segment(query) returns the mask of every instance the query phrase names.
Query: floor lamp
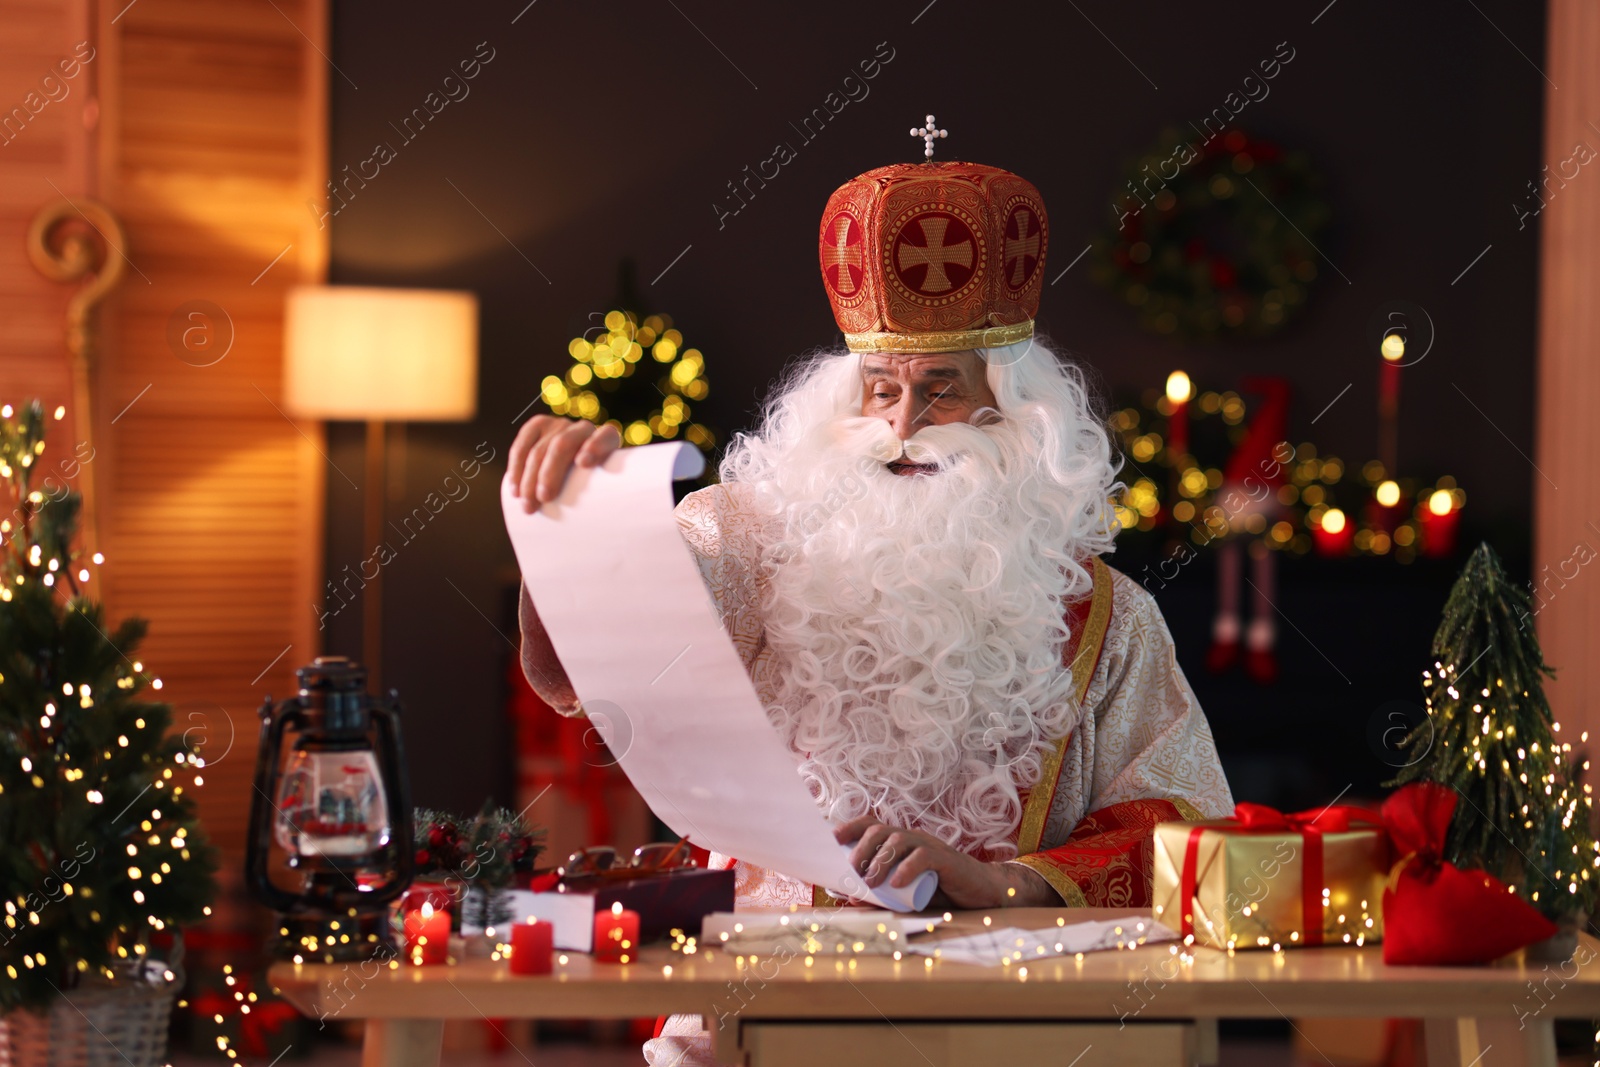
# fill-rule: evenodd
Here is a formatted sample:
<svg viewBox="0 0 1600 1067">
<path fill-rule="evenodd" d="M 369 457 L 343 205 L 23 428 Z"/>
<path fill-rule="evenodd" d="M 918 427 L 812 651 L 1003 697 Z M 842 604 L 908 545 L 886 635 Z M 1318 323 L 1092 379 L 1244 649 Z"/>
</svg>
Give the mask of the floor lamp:
<svg viewBox="0 0 1600 1067">
<path fill-rule="evenodd" d="M 387 421 L 467 421 L 476 411 L 478 338 L 476 296 L 465 292 L 344 286 L 298 286 L 288 291 L 285 333 L 285 401 L 292 414 L 313 419 L 366 421 L 363 553 L 370 553 L 384 540 Z M 372 693 L 382 692 L 382 567 L 373 579 L 363 577 L 363 659 Z"/>
</svg>

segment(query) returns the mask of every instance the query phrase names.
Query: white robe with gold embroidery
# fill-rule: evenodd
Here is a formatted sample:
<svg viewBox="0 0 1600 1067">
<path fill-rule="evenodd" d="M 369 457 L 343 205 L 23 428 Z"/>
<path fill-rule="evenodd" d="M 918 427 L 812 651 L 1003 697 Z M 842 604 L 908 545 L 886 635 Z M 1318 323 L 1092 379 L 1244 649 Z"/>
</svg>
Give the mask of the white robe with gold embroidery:
<svg viewBox="0 0 1600 1067">
<path fill-rule="evenodd" d="M 1152 596 L 1128 576 L 1112 571 L 1112 607 L 1104 641 L 1086 693 L 1081 721 L 1069 739 L 1044 826 L 1040 849 L 1061 847 L 1086 815 L 1122 802 L 1152 798 L 1179 801 L 1197 818 L 1231 816 L 1234 806 L 1208 724 L 1179 665 L 1169 631 Z M 763 702 L 770 703 L 774 689 L 772 654 L 764 638 L 759 538 L 762 523 L 771 521 L 756 511 L 739 485 L 716 485 L 693 493 L 678 505 L 677 517 L 687 543 L 695 555 L 712 598 Z M 793 878 L 712 853 L 712 866 L 735 864 L 737 901 L 740 906 L 812 905 L 814 888 Z M 695 1016 L 673 1016 L 662 1035 L 646 1045 L 647 1061 L 660 1065 L 711 1062 L 709 1041 Z"/>
</svg>

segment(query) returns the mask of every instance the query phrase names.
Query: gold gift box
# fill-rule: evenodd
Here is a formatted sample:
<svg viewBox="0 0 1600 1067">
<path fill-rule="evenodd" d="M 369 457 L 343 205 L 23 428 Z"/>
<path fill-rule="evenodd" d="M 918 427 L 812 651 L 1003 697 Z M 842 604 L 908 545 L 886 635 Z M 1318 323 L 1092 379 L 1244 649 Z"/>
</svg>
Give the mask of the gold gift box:
<svg viewBox="0 0 1600 1067">
<path fill-rule="evenodd" d="M 1217 948 L 1277 948 L 1318 943 L 1307 935 L 1304 872 L 1304 852 L 1319 835 L 1323 854 L 1323 886 L 1313 887 L 1323 906 L 1311 908 L 1313 924 L 1320 909 L 1322 944 L 1361 944 L 1382 939 L 1382 892 L 1388 872 L 1388 841 L 1381 828 L 1359 828 L 1304 835 L 1295 829 L 1243 830 L 1236 820 L 1216 820 L 1205 822 L 1164 822 L 1155 828 L 1153 858 L 1153 914 L 1156 919 L 1183 936 L 1186 907 L 1195 942 Z M 1194 900 L 1182 901 L 1182 874 L 1191 834 L 1200 831 L 1195 859 Z"/>
</svg>

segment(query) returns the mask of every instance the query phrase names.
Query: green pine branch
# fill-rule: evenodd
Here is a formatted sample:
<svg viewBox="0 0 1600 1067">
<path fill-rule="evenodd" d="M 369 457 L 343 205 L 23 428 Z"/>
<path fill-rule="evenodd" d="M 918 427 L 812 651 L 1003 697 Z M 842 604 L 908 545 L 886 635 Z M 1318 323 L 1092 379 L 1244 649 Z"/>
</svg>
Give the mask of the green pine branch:
<svg viewBox="0 0 1600 1067">
<path fill-rule="evenodd" d="M 436 809 L 418 808 L 414 810 L 414 838 L 417 844 L 416 867 L 420 879 L 438 878 L 467 886 L 497 889 L 511 886 L 517 874 L 530 872 L 544 847 L 545 830 L 532 828 L 521 814 L 496 806 L 488 798 L 477 814 L 469 819 Z"/>
</svg>

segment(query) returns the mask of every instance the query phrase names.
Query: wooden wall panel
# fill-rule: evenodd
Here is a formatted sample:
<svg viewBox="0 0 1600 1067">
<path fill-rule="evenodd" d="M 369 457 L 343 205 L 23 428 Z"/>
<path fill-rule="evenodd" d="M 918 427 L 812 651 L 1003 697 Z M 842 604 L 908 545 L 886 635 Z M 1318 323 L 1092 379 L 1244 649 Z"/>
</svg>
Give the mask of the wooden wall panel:
<svg viewBox="0 0 1600 1067">
<path fill-rule="evenodd" d="M 24 238 L 39 208 L 60 199 L 97 198 L 117 212 L 126 232 L 124 281 L 101 311 L 94 400 L 94 455 L 105 599 L 113 619 L 137 613 L 151 622 L 141 659 L 161 677 L 182 729 L 206 740 L 207 784 L 198 794 L 209 831 L 235 865 L 240 858 L 251 791 L 257 706 L 268 690 L 281 697 L 293 689 L 292 670 L 319 652 L 314 606 L 321 583 L 324 471 L 320 425 L 293 423 L 280 409 L 283 297 L 289 284 L 324 278 L 328 248 L 306 205 L 326 179 L 326 0 L 109 0 L 0 0 L 0 402 L 39 396 L 50 406 L 73 403 L 64 314 L 73 287 L 48 281 L 29 263 Z M 177 322 L 211 329 L 220 359 L 173 342 L 173 318 L 195 300 L 213 305 L 209 322 Z M 67 456 L 84 432 L 69 419 L 52 431 L 51 452 Z M 41 84 L 61 60 L 92 54 L 73 77 Z"/>
<path fill-rule="evenodd" d="M 47 280 L 30 264 L 24 237 L 39 207 L 64 195 L 75 199 L 90 194 L 90 145 L 93 132 L 85 127 L 85 105 L 93 98 L 96 62 L 80 65 L 74 78 L 60 78 L 57 63 L 74 60 L 77 47 L 91 38 L 87 0 L 0 0 L 0 181 L 0 400 L 11 401 L 38 396 L 50 406 L 72 402 L 71 375 L 65 352 L 64 325 L 70 290 Z M 69 423 L 53 429 L 47 445 L 55 456 L 71 454 L 73 431 Z"/>
<path fill-rule="evenodd" d="M 207 829 L 237 863 L 244 839 L 255 753 L 256 708 L 267 691 L 280 698 L 293 690 L 293 670 L 320 651 L 313 607 L 320 584 L 324 479 L 321 426 L 292 421 L 281 409 L 282 303 L 288 285 L 324 278 L 327 245 L 305 205 L 324 180 L 326 129 L 326 12 L 324 0 L 234 0 L 228 4 L 141 0 L 100 10 L 106 112 L 99 147 L 101 197 L 118 213 L 128 234 L 131 269 L 105 331 L 116 352 L 99 374 L 99 421 L 109 453 L 102 527 L 110 566 L 107 595 L 114 612 L 144 614 L 152 623 L 144 660 L 161 674 L 182 726 L 204 728 L 211 762 L 200 797 Z M 213 348 L 200 351 L 172 339 L 175 314 L 179 328 L 208 330 Z M 210 304 L 195 321 L 184 310 L 198 300 Z"/>
<path fill-rule="evenodd" d="M 1600 179 L 1585 171 L 1559 188 L 1559 195 L 1541 215 L 1540 301 L 1535 492 L 1535 542 L 1536 624 L 1546 658 L 1560 673 L 1549 689 L 1554 710 L 1575 747 L 1582 731 L 1600 732 L 1600 558 L 1600 429 L 1594 417 L 1600 402 Z M 1600 149 L 1600 136 L 1591 123 L 1600 112 L 1600 8 L 1584 0 L 1552 0 L 1549 6 L 1546 73 L 1552 85 L 1546 92 L 1545 155 L 1552 177 L 1578 144 Z"/>
</svg>

